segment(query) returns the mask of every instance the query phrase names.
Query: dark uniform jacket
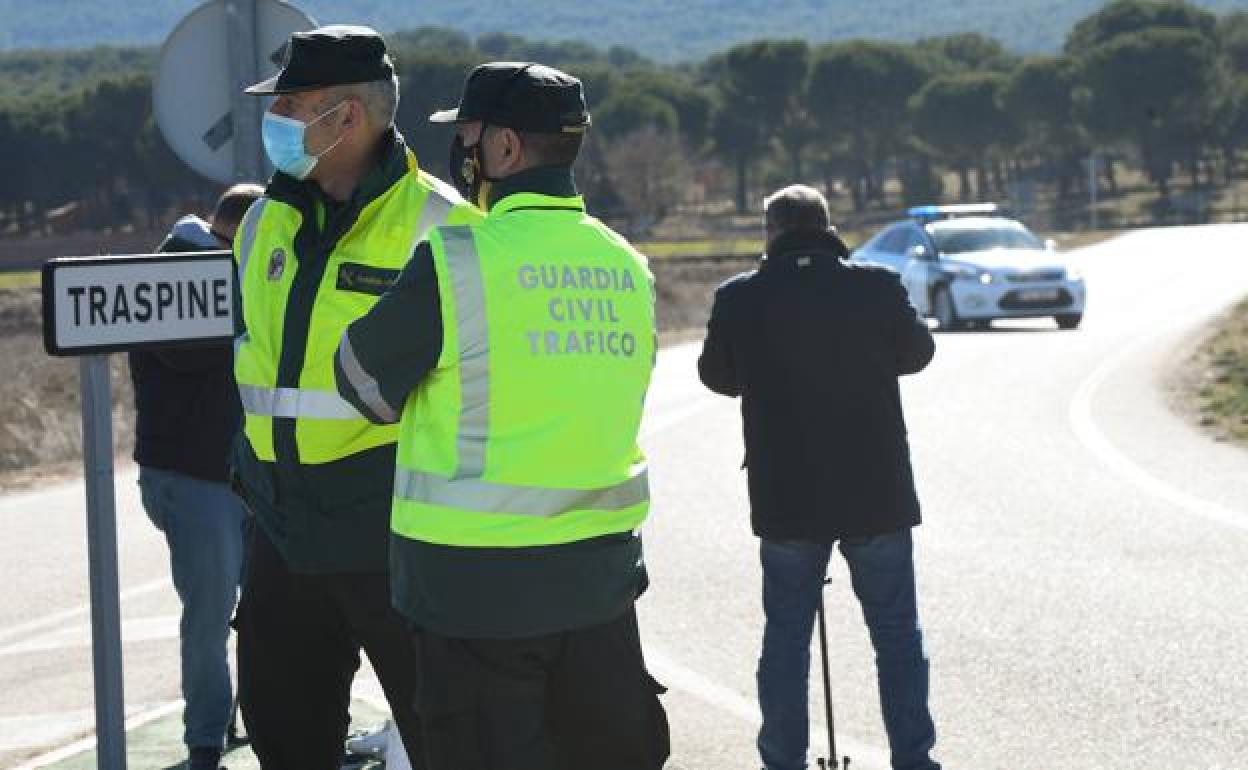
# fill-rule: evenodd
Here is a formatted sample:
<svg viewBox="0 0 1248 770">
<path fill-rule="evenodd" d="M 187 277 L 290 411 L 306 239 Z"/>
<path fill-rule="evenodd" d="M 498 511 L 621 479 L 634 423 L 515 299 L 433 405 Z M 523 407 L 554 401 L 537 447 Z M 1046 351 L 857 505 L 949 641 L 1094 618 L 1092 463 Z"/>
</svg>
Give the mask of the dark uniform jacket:
<svg viewBox="0 0 1248 770">
<path fill-rule="evenodd" d="M 933 337 L 910 303 L 897 274 L 885 268 L 841 262 L 839 240 L 825 233 L 797 231 L 778 238 L 758 270 L 732 278 L 717 290 L 699 367 L 702 382 L 717 393 L 741 397 L 753 529 L 765 539 L 831 542 L 840 538 L 886 534 L 919 524 L 920 517 L 897 378 L 924 369 L 934 353 Z"/>
<path fill-rule="evenodd" d="M 227 480 L 227 460 L 232 439 L 241 426 L 241 408 L 232 370 L 232 347 L 228 344 L 139 351 L 128 354 L 137 410 L 134 458 L 139 465 L 171 471 L 207 481 L 223 482 Z M 184 252 L 218 250 L 224 248 L 210 232 L 207 223 L 197 217 L 186 217 L 180 220 L 160 248 L 161 252 Z"/>
</svg>

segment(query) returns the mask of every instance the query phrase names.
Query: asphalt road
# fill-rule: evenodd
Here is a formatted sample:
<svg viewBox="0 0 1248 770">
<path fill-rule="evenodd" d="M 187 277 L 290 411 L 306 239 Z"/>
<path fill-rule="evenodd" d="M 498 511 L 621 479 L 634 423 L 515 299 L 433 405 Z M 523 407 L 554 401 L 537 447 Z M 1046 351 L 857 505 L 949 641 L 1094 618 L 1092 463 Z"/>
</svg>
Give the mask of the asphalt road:
<svg viewBox="0 0 1248 770">
<path fill-rule="evenodd" d="M 916 535 L 921 606 L 932 662 L 938 757 L 949 768 L 1001 769 L 1170 767 L 1247 768 L 1248 640 L 1248 455 L 1203 437 L 1168 409 L 1163 374 L 1207 319 L 1248 292 L 1247 226 L 1138 232 L 1075 254 L 1090 282 L 1090 305 L 1083 329 L 1060 333 L 1044 322 L 1024 322 L 985 332 L 940 335 L 932 367 L 903 384 L 925 524 Z M 650 667 L 672 689 L 667 696 L 677 770 L 755 767 L 754 669 L 761 627 L 756 542 L 749 533 L 736 403 L 702 392 L 694 370 L 696 346 L 664 351 L 649 402 L 644 442 L 651 457 L 655 511 L 645 535 L 653 586 L 640 605 Z M 8 767 L 90 731 L 92 701 L 82 489 L 72 486 L 0 500 L 0 582 L 0 766 Z M 177 698 L 176 602 L 167 581 L 164 548 L 138 507 L 132 475 L 118 477 L 128 707 L 141 717 Z M 841 562 L 835 560 L 828 594 L 838 739 L 858 769 L 887 767 L 870 647 Z"/>
</svg>

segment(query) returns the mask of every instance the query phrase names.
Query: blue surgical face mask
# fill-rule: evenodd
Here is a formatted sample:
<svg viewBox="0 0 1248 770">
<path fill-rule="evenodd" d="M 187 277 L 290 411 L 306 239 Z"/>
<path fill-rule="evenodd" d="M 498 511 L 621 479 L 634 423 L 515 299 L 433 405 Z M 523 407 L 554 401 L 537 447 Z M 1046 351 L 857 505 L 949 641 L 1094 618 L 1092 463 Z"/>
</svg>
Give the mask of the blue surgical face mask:
<svg viewBox="0 0 1248 770">
<path fill-rule="evenodd" d="M 331 151 L 342 139 L 341 135 L 334 143 L 317 155 L 308 155 L 305 146 L 305 137 L 307 128 L 339 109 L 346 103 L 341 102 L 308 123 L 269 112 L 264 113 L 262 125 L 262 137 L 267 156 L 278 170 L 300 180 L 306 179 L 322 156 Z"/>
</svg>

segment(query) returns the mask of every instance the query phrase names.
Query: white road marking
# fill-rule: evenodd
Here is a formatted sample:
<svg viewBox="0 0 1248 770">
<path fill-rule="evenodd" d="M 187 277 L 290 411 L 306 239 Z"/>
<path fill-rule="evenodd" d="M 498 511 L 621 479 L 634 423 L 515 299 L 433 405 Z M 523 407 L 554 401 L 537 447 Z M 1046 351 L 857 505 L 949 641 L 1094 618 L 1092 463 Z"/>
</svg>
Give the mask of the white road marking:
<svg viewBox="0 0 1248 770">
<path fill-rule="evenodd" d="M 63 627 L 52 632 L 0 648 L 0 657 L 41 652 L 49 652 L 78 647 L 90 647 L 92 643 L 90 624 Z M 122 619 L 122 644 L 127 645 L 142 642 L 175 639 L 179 638 L 179 615 L 165 615 L 149 617 Z"/>
<path fill-rule="evenodd" d="M 743 721 L 756 728 L 761 722 L 761 716 L 756 702 L 729 688 L 724 687 L 704 676 L 680 664 L 652 644 L 647 644 L 644 650 L 647 666 L 659 681 L 672 688 L 686 693 Z M 854 738 L 838 733 L 836 737 L 839 752 L 851 757 L 853 766 L 858 767 L 883 769 L 889 767 L 889 753 Z M 811 723 L 811 753 L 827 753 L 827 743 L 820 740 L 822 725 Z"/>
<path fill-rule="evenodd" d="M 95 715 L 93 709 L 50 714 L 0 718 L 0 752 L 13 751 L 48 745 L 67 736 L 94 729 Z M 34 770 L 51 765 L 94 749 L 96 745 L 95 737 L 91 736 L 32 759 L 13 770 Z M 376 675 L 362 674 L 354 679 L 351 696 L 378 710 L 389 713 L 390 708 Z M 136 711 L 125 723 L 127 733 L 152 722 L 179 712 L 185 703 L 179 699 Z"/>
<path fill-rule="evenodd" d="M 90 709 L 83 709 L 56 713 L 0 717 L 0 752 L 25 750 L 53 745 L 66 736 L 89 731 L 94 723 L 94 711 Z"/>
<path fill-rule="evenodd" d="M 0 630 L 0 642 L 6 641 L 57 626 L 69 621 L 90 614 L 90 604 L 83 604 L 72 608 L 54 613 L 34 620 L 19 624 Z M 160 578 L 140 584 L 119 593 L 122 602 L 150 593 L 172 587 L 171 579 L 167 578 Z"/>
<path fill-rule="evenodd" d="M 1093 403 L 1098 390 L 1114 371 L 1130 358 L 1138 354 L 1156 339 L 1153 334 L 1143 334 L 1141 338 L 1119 350 L 1099 365 L 1080 385 L 1072 399 L 1069 409 L 1069 421 L 1079 441 L 1106 466 L 1124 480 L 1136 486 L 1146 493 L 1166 502 L 1190 514 L 1236 529 L 1248 530 L 1248 515 L 1183 491 L 1157 478 L 1119 451 L 1099 428 L 1093 416 Z"/>
<path fill-rule="evenodd" d="M 12 770 L 34 770 L 47 767 L 95 748 L 96 739 L 93 735 L 34 758 Z M 177 712 L 183 708 L 183 701 L 177 700 L 138 710 L 124 723 L 126 733 Z M 94 714 L 92 710 L 92 722 L 94 721 Z M 0 745 L 0 751 L 5 748 Z"/>
</svg>

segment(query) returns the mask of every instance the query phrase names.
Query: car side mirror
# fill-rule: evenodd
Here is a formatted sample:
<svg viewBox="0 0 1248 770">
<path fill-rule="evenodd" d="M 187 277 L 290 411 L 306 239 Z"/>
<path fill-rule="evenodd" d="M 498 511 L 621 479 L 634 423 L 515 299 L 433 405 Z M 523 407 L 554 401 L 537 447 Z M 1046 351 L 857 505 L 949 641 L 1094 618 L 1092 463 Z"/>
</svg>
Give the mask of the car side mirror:
<svg viewBox="0 0 1248 770">
<path fill-rule="evenodd" d="M 1044 240 L 1045 249 L 1051 252 L 1056 252 L 1058 249 L 1058 244 L 1056 240 L 1051 238 Z"/>
<path fill-rule="evenodd" d="M 926 260 L 931 258 L 927 249 L 923 244 L 916 244 L 907 250 L 906 255 L 908 258 L 922 260 Z"/>
</svg>

